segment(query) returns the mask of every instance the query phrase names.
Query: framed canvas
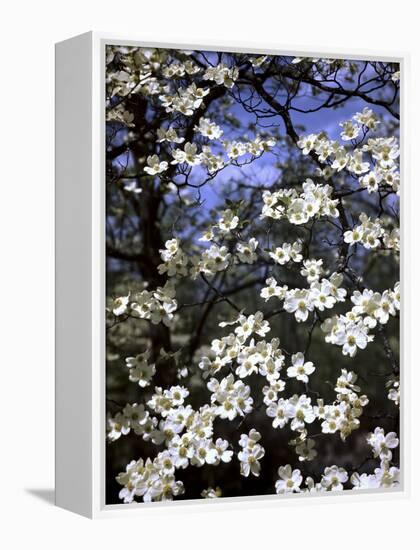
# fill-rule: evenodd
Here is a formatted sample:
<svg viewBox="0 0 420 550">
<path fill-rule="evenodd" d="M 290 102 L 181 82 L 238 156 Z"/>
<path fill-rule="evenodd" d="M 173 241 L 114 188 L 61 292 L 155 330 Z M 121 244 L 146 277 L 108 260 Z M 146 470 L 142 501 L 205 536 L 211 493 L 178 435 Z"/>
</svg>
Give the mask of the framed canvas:
<svg viewBox="0 0 420 550">
<path fill-rule="evenodd" d="M 405 162 L 407 56 L 365 52 L 343 52 L 253 44 L 169 44 L 87 33 L 56 45 L 56 504 L 89 517 L 158 512 L 163 506 L 180 512 L 187 506 L 272 506 L 354 499 L 398 498 L 408 493 L 406 409 L 408 364 L 404 352 L 406 341 L 403 326 L 408 304 L 400 296 L 400 279 L 405 296 L 408 283 L 404 268 L 407 186 Z"/>
</svg>

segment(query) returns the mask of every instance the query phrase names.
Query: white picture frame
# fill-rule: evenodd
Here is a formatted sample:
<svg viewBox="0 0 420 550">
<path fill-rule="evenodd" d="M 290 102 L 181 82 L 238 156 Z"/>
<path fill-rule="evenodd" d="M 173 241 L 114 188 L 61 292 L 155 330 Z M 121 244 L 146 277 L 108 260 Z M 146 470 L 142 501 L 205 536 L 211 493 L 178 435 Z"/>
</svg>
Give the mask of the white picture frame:
<svg viewBox="0 0 420 550">
<path fill-rule="evenodd" d="M 354 501 L 404 498 L 410 494 L 410 482 L 408 412 L 410 371 L 406 325 L 409 314 L 409 280 L 405 252 L 409 248 L 408 221 L 409 179 L 407 156 L 408 132 L 407 121 L 409 56 L 405 53 L 388 55 L 381 52 L 353 51 L 329 51 L 271 44 L 233 43 L 180 44 L 129 39 L 102 33 L 90 32 L 56 44 L 56 488 L 56 505 L 90 518 L 103 518 L 122 515 L 159 514 L 163 507 L 171 506 L 171 513 L 183 513 L 206 506 L 208 511 L 215 508 L 240 509 L 244 506 L 300 506 L 303 498 L 314 505 L 326 497 L 331 504 L 344 499 Z M 340 494 L 294 495 L 280 499 L 276 496 L 244 497 L 197 501 L 183 501 L 168 503 L 105 505 L 105 238 L 105 199 L 104 194 L 105 168 L 105 104 L 104 93 L 105 71 L 105 48 L 107 44 L 278 54 L 300 56 L 357 58 L 394 61 L 401 64 L 401 137 L 402 149 L 401 168 L 404 190 L 402 194 L 402 248 L 401 273 L 403 284 L 401 375 L 401 458 L 402 482 L 398 490 L 353 492 L 349 491 Z"/>
</svg>

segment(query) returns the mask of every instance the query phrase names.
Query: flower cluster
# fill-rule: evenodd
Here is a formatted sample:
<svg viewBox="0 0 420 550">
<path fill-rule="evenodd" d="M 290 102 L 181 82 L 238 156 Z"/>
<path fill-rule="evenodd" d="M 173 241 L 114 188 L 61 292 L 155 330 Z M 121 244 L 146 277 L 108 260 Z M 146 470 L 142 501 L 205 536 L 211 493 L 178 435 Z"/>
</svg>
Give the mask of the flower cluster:
<svg viewBox="0 0 420 550">
<path fill-rule="evenodd" d="M 125 109 L 123 104 L 118 104 L 112 109 L 107 111 L 106 118 L 107 121 L 112 121 L 121 123 L 128 127 L 133 127 L 134 125 L 133 123 L 134 117 L 133 113 Z"/>
<path fill-rule="evenodd" d="M 199 272 L 210 274 L 226 269 L 229 264 L 229 261 L 232 255 L 226 246 L 220 246 L 213 244 L 209 249 L 204 251 L 200 260 L 194 259 L 192 260 L 195 265 L 192 272 L 195 276 Z M 229 236 L 233 232 L 238 231 L 240 222 L 238 215 L 230 208 L 222 212 L 216 225 L 213 226 L 198 240 L 206 242 L 216 240 L 216 235 L 221 238 Z M 234 257 L 234 262 L 250 264 L 254 263 L 258 258 L 256 251 L 259 245 L 258 239 L 252 237 L 246 242 L 240 241 L 236 243 L 236 253 Z M 215 266 L 213 259 L 219 257 Z M 223 257 L 223 261 L 219 260 Z"/>
<path fill-rule="evenodd" d="M 373 341 L 374 336 L 368 334 L 369 330 L 368 326 L 364 324 L 361 318 L 350 313 L 346 315 L 335 315 L 334 317 L 326 319 L 321 326 L 322 330 L 326 333 L 325 341 L 338 346 L 342 346 L 342 353 L 351 357 L 355 356 L 358 349 L 365 349 L 369 342 Z"/>
<path fill-rule="evenodd" d="M 238 227 L 239 217 L 230 209 L 226 209 L 222 214 L 218 222 L 218 228 L 222 234 L 228 233 L 234 229 Z"/>
<path fill-rule="evenodd" d="M 216 123 L 212 122 L 209 118 L 201 117 L 198 125 L 194 129 L 199 132 L 202 136 L 206 137 L 211 140 L 220 138 L 223 134 L 223 130 Z"/>
<path fill-rule="evenodd" d="M 386 138 L 380 137 L 370 138 L 359 148 L 349 151 L 337 141 L 330 140 L 325 133 L 311 134 L 304 136 L 297 142 L 304 155 L 315 154 L 320 163 L 325 164 L 330 171 L 338 173 L 345 169 L 351 174 L 358 177 L 360 185 L 370 193 L 378 191 L 381 185 L 390 188 L 395 192 L 399 192 L 400 181 L 397 161 L 399 157 L 399 146 L 396 137 Z M 341 136 L 344 141 L 354 141 L 363 133 L 363 137 L 370 131 L 374 131 L 379 123 L 377 116 L 371 109 L 365 108 L 362 112 L 354 114 L 352 120 L 341 123 L 343 129 Z M 364 153 L 370 154 L 370 161 L 365 161 Z"/>
<path fill-rule="evenodd" d="M 390 233 L 383 228 L 380 218 L 372 220 L 363 212 L 359 217 L 360 224 L 356 226 L 351 230 L 344 232 L 344 241 L 350 245 L 353 245 L 359 242 L 365 249 L 371 249 L 378 248 L 381 244 L 381 240 L 386 247 L 394 250 L 399 251 L 399 230 L 395 229 Z"/>
<path fill-rule="evenodd" d="M 234 160 L 248 153 L 256 157 L 260 155 L 265 151 L 269 151 L 275 144 L 276 142 L 274 138 L 262 139 L 259 135 L 252 141 L 243 142 L 235 141 L 229 141 L 225 140 L 221 142 L 226 151 L 227 155 L 229 159 Z"/>
<path fill-rule="evenodd" d="M 391 450 L 397 447 L 399 442 L 394 431 L 386 434 L 382 428 L 377 427 L 373 433 L 369 434 L 367 441 L 371 447 L 375 458 L 380 458 L 380 466 L 376 468 L 372 474 L 355 472 L 350 475 L 344 468 L 336 465 L 326 466 L 319 482 L 315 482 L 313 478 L 309 476 L 305 479 L 305 486 L 302 488 L 303 476 L 299 469 L 292 470 L 291 464 L 280 466 L 278 470 L 279 479 L 275 482 L 275 489 L 278 494 L 305 492 L 309 493 L 331 491 L 343 491 L 346 484 L 350 483 L 353 490 L 398 487 L 400 474 L 398 467 L 391 466 L 392 456 Z"/>
<path fill-rule="evenodd" d="M 158 324 L 162 322 L 169 327 L 174 317 L 174 313 L 177 308 L 177 302 L 175 298 L 175 290 L 173 285 L 169 281 L 163 287 L 159 287 L 153 291 L 144 290 L 138 293 L 134 294 L 130 307 L 133 315 L 141 318 L 150 320 L 154 324 Z"/>
<path fill-rule="evenodd" d="M 269 255 L 275 262 L 280 265 L 284 265 L 291 261 L 298 263 L 302 262 L 303 257 L 301 253 L 302 249 L 302 244 L 298 241 L 291 243 L 287 243 L 287 242 L 280 246 L 275 248 Z"/>
<path fill-rule="evenodd" d="M 363 292 L 355 291 L 351 297 L 354 307 L 345 315 L 336 315 L 331 318 L 327 318 L 321 326 L 322 330 L 326 333 L 325 341 L 335 345 L 342 346 L 342 354 L 354 357 L 358 349 L 365 349 L 368 343 L 374 340 L 374 335 L 369 334 L 369 330 L 375 328 L 378 322 L 385 325 L 389 320 L 390 316 L 396 316 L 400 308 L 400 299 L 399 282 L 394 285 L 394 290 L 386 290 L 381 294 L 365 288 Z"/>
<path fill-rule="evenodd" d="M 245 477 L 247 477 L 251 474 L 257 477 L 260 475 L 261 467 L 260 460 L 265 456 L 265 451 L 263 447 L 259 442 L 261 438 L 261 434 L 254 429 L 251 429 L 249 434 L 242 434 L 239 441 L 239 444 L 242 449 L 238 454 L 238 459 L 240 462 L 240 473 Z"/>
<path fill-rule="evenodd" d="M 370 328 L 374 328 L 378 321 L 381 325 L 388 323 L 390 316 L 396 316 L 400 308 L 400 283 L 396 282 L 393 289 L 387 289 L 381 293 L 373 291 L 369 289 L 364 289 L 363 292 L 358 291 L 354 291 L 350 299 L 354 305 L 351 311 L 355 316 L 363 316 L 363 323 Z"/>
<path fill-rule="evenodd" d="M 143 435 L 153 427 L 154 423 L 144 405 L 135 403 L 133 404 L 127 404 L 124 408 L 122 412 L 117 413 L 114 417 L 108 415 L 108 439 L 111 441 L 115 441 L 123 435 L 127 435 L 132 430 L 138 435 Z"/>
<path fill-rule="evenodd" d="M 344 241 L 349 244 L 362 243 L 365 248 L 375 248 L 379 246 L 380 242 L 379 238 L 382 237 L 383 231 L 380 220 L 371 221 L 369 217 L 366 214 L 362 213 L 359 217 L 361 224 L 353 228 L 353 230 L 349 230 L 344 233 Z"/>
<path fill-rule="evenodd" d="M 353 430 L 359 428 L 360 424 L 359 418 L 363 412 L 363 407 L 367 405 L 368 399 L 365 395 L 359 396 L 360 388 L 354 384 L 358 377 L 352 372 L 342 369 L 341 375 L 337 380 L 336 386 L 337 398 L 333 404 L 324 404 L 323 399 L 318 399 L 317 405 L 312 405 L 311 399 L 304 394 L 299 396 L 295 394 L 289 399 L 283 398 L 277 399 L 277 392 L 273 390 L 269 399 L 267 399 L 268 391 L 264 401 L 268 406 L 266 410 L 266 415 L 272 419 L 272 427 L 282 429 L 290 422 L 290 428 L 300 434 L 299 438 L 289 443 L 294 446 L 300 461 L 313 460 L 317 454 L 314 441 L 308 436 L 307 425 L 317 420 L 321 423 L 322 433 L 332 433 L 339 432 L 343 442 Z M 309 375 L 316 371 L 312 362 L 304 362 L 304 357 L 301 352 L 292 356 L 292 366 L 288 368 L 287 373 L 289 377 L 294 377 L 307 384 L 309 380 Z"/>
<path fill-rule="evenodd" d="M 208 89 L 198 87 L 194 84 L 192 84 L 187 88 L 178 88 L 175 95 L 166 94 L 158 96 L 162 105 L 165 109 L 167 113 L 178 112 L 186 116 L 192 116 L 197 109 L 201 106 L 204 97 L 211 91 Z"/>
<path fill-rule="evenodd" d="M 157 142 L 160 143 L 164 142 L 175 143 L 182 143 L 186 140 L 182 137 L 178 135 L 176 129 L 172 127 L 170 127 L 166 129 L 164 128 L 158 128 L 157 131 Z"/>
<path fill-rule="evenodd" d="M 119 474 L 116 479 L 119 484 L 124 486 L 119 495 L 125 504 L 133 501 L 135 497 L 142 497 L 144 502 L 172 500 L 174 496 L 180 495 L 184 493 L 184 484 L 180 481 L 176 481 L 174 474 L 173 476 L 174 468 L 171 459 L 164 453 L 159 453 L 153 461 L 149 458 L 145 461 L 141 458 L 136 461 L 131 461 L 126 467 L 126 471 Z"/>
<path fill-rule="evenodd" d="M 308 283 L 312 283 L 319 280 L 323 270 L 322 266 L 324 261 L 321 259 L 307 259 L 303 261 L 303 267 L 300 272 L 302 276 L 306 277 Z"/>
<path fill-rule="evenodd" d="M 260 296 L 265 299 L 266 303 L 270 298 L 276 297 L 283 300 L 285 296 L 288 289 L 287 285 L 279 286 L 278 283 L 274 277 L 269 277 L 265 282 L 267 286 L 262 288 L 261 293 L 260 291 Z"/>
<path fill-rule="evenodd" d="M 171 163 L 173 165 L 186 163 L 190 166 L 195 166 L 200 164 L 200 155 L 197 154 L 197 145 L 193 143 L 186 142 L 183 149 L 174 149 L 172 152 L 173 159 Z"/>
<path fill-rule="evenodd" d="M 257 313 L 248 317 L 242 315 L 231 324 L 239 324 L 234 333 L 212 341 L 211 346 L 212 357 L 203 356 L 198 367 L 202 369 L 204 378 L 218 373 L 224 366 L 233 369 L 236 364 L 235 374 L 240 378 L 244 378 L 254 373 L 258 373 L 266 377 L 269 382 L 279 379 L 279 373 L 284 362 L 284 357 L 282 351 L 279 347 L 279 340 L 274 338 L 269 342 L 262 340 L 256 342 L 253 337 L 246 346 L 247 340 L 253 333 L 263 337 L 270 329 L 268 322 L 264 320 L 261 313 Z M 221 323 L 221 326 L 225 326 L 229 323 Z"/>
<path fill-rule="evenodd" d="M 137 355 L 133 357 L 132 356 L 125 358 L 126 366 L 129 370 L 129 380 L 137 384 L 143 388 L 150 385 L 151 381 L 153 377 L 156 372 L 155 364 L 149 363 L 148 361 L 150 357 L 150 352 L 148 349 L 147 351 Z"/>
<path fill-rule="evenodd" d="M 163 68 L 162 73 L 164 77 L 169 78 L 182 78 L 185 74 L 192 75 L 196 74 L 196 73 L 200 72 L 200 68 L 196 65 L 190 60 L 183 62 L 173 62 L 169 65 Z"/>
<path fill-rule="evenodd" d="M 235 82 L 239 75 L 238 67 L 231 68 L 221 63 L 214 67 L 208 67 L 206 71 L 203 76 L 203 80 L 209 80 L 214 81 L 217 85 L 222 85 L 228 88 L 232 88 Z"/>
<path fill-rule="evenodd" d="M 331 404 L 326 404 L 322 401 L 318 402 L 317 416 L 322 422 L 321 427 L 323 433 L 334 433 L 339 432 L 340 436 L 343 441 L 355 430 L 359 428 L 360 424 L 359 418 L 363 412 L 363 408 L 367 405 L 369 401 L 366 395 L 359 395 L 360 387 L 355 384 L 357 380 L 357 375 L 353 372 L 342 368 L 341 373 L 336 382 L 335 390 L 337 394 L 337 398 L 335 402 Z"/>
<path fill-rule="evenodd" d="M 198 275 L 200 272 L 207 275 L 211 275 L 216 273 L 219 271 L 224 271 L 229 265 L 231 258 L 231 254 L 226 246 L 219 246 L 213 243 L 210 248 L 204 251 L 198 260 L 195 256 L 192 261 L 194 265 L 192 269 L 192 275 Z"/>
<path fill-rule="evenodd" d="M 211 403 L 216 405 L 215 414 L 223 419 L 232 420 L 238 416 L 243 416 L 252 411 L 253 398 L 250 396 L 251 390 L 249 386 L 245 384 L 240 380 L 235 380 L 233 375 L 230 374 L 219 382 L 216 378 L 212 378 L 207 385 L 208 389 L 212 392 L 211 399 Z"/>
<path fill-rule="evenodd" d="M 278 428 L 282 429 L 290 420 L 290 427 L 293 431 L 302 432 L 306 431 L 306 424 L 311 424 L 315 419 L 314 409 L 312 405 L 311 398 L 303 394 L 300 395 L 294 394 L 291 398 L 287 399 L 282 398 L 277 401 L 272 402 L 267 408 L 266 412 L 267 416 L 273 418 L 272 424 L 274 428 Z"/>
<path fill-rule="evenodd" d="M 158 272 L 162 274 L 167 272 L 169 277 L 178 275 L 185 276 L 188 274 L 187 264 L 188 266 L 188 257 L 183 252 L 180 247 L 179 239 L 175 238 L 165 242 L 165 249 L 158 250 L 164 263 L 158 266 Z"/>
<path fill-rule="evenodd" d="M 392 461 L 392 450 L 399 446 L 399 441 L 395 432 L 390 432 L 386 435 L 382 427 L 376 427 L 373 433 L 370 433 L 367 438 L 367 443 L 371 446 L 374 458 L 380 458 L 380 467 L 376 468 L 372 474 L 354 472 L 351 477 L 351 481 L 355 489 L 376 489 L 382 487 L 395 487 L 399 485 L 400 477 L 400 473 L 399 468 L 391 465 Z"/>
<path fill-rule="evenodd" d="M 339 125 L 342 126 L 343 130 L 341 134 L 341 138 L 345 141 L 353 140 L 357 138 L 363 130 L 363 128 L 370 130 L 375 130 L 379 122 L 378 118 L 372 110 L 366 107 L 363 111 L 355 114 L 352 118 L 352 120 L 346 121 Z"/>
<path fill-rule="evenodd" d="M 279 220 L 284 218 L 294 225 L 299 225 L 304 224 L 313 218 L 317 219 L 323 216 L 327 216 L 335 218 L 339 215 L 337 208 L 338 200 L 330 198 L 334 189 L 329 185 L 315 184 L 311 179 L 307 179 L 302 185 L 303 192 L 299 193 L 293 188 L 284 189 L 274 192 L 264 191 L 263 196 L 264 205 L 262 211 L 261 217 L 267 217 Z"/>
<path fill-rule="evenodd" d="M 206 167 L 210 175 L 212 175 L 219 171 L 226 166 L 226 162 L 222 156 L 214 154 L 209 146 L 203 144 L 202 149 L 199 158 L 202 165 Z"/>
<path fill-rule="evenodd" d="M 162 418 L 153 416 L 140 404 L 126 405 L 122 412 L 108 419 L 109 424 L 108 439 L 113 442 L 122 435 L 128 434 L 132 428 L 137 435 L 142 435 L 143 439 L 152 441 L 156 445 L 165 445 L 166 449 L 158 454 L 153 461 L 148 458 L 145 462 L 141 459 L 128 465 L 126 471 L 117 476 L 117 481 L 124 486 L 120 493 L 120 498 L 129 503 L 137 496 L 142 497 L 144 501 L 159 500 L 170 500 L 183 493 L 183 484 L 175 480 L 175 469 L 186 469 L 189 465 L 202 468 L 205 464 L 216 466 L 222 462 L 227 463 L 232 460 L 233 451 L 229 449 L 229 443 L 221 438 L 212 439 L 213 431 L 213 423 L 217 410 L 206 405 L 196 411 L 189 405 L 185 406 L 184 402 L 189 393 L 185 387 L 174 386 L 166 390 L 156 386 L 155 392 L 147 403 L 148 408 Z"/>
<path fill-rule="evenodd" d="M 309 313 L 315 310 L 322 311 L 333 308 L 336 303 L 344 301 L 347 291 L 339 285 L 343 283 L 343 278 L 342 274 L 334 273 L 327 279 L 323 278 L 320 282 L 315 277 L 309 276 L 315 279 L 311 284 L 309 288 L 287 290 L 284 294 L 284 309 L 289 313 L 293 313 L 297 322 L 304 322 L 308 319 Z"/>
</svg>

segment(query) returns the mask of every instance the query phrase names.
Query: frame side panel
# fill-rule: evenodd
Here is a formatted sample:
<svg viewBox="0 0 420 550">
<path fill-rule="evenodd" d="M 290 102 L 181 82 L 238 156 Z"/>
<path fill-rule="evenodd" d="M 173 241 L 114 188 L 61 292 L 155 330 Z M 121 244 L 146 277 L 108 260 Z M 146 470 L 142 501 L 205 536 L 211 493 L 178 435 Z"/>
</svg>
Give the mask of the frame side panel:
<svg viewBox="0 0 420 550">
<path fill-rule="evenodd" d="M 92 264 L 92 104 L 92 34 L 88 33 L 56 45 L 56 149 L 55 153 L 56 165 L 56 328 L 56 435 L 55 477 L 56 505 L 86 516 L 92 517 L 92 367 L 91 362 L 92 336 L 91 332 L 92 312 L 91 286 Z"/>
</svg>

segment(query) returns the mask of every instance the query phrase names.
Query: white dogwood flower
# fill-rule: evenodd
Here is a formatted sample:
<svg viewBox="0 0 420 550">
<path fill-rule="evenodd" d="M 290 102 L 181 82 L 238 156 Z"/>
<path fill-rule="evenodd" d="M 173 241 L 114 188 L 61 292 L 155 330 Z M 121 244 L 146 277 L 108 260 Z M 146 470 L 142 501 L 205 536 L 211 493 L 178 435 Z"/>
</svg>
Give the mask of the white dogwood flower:
<svg viewBox="0 0 420 550">
<path fill-rule="evenodd" d="M 160 161 L 159 157 L 157 155 L 147 156 L 147 165 L 144 169 L 144 171 L 150 175 L 155 175 L 163 172 L 167 170 L 168 166 L 168 162 L 166 161 Z"/>
<path fill-rule="evenodd" d="M 316 370 L 312 362 L 305 362 L 303 353 L 299 352 L 299 353 L 292 355 L 292 366 L 288 367 L 287 372 L 288 377 L 295 378 L 300 381 L 307 383 L 309 379 L 308 375 L 312 374 Z"/>
<path fill-rule="evenodd" d="M 122 296 L 114 299 L 111 306 L 111 310 L 114 315 L 119 316 L 125 313 L 127 310 L 128 305 L 129 301 L 129 295 L 125 296 Z"/>
<path fill-rule="evenodd" d="M 382 460 L 392 460 L 392 449 L 396 448 L 399 444 L 399 441 L 397 437 L 395 432 L 390 432 L 385 434 L 384 428 L 376 427 L 373 433 L 370 433 L 367 438 L 367 442 L 372 448 L 373 453 L 375 457 L 378 457 Z"/>
<path fill-rule="evenodd" d="M 279 478 L 275 484 L 276 493 L 280 494 L 296 492 L 300 492 L 301 490 L 300 486 L 302 485 L 303 478 L 299 469 L 292 470 L 291 464 L 287 464 L 287 465 L 279 467 L 278 472 Z"/>
<path fill-rule="evenodd" d="M 261 444 L 257 443 L 253 443 L 252 445 L 242 446 L 242 450 L 238 454 L 238 459 L 240 462 L 240 472 L 244 477 L 248 477 L 251 474 L 257 477 L 260 475 L 261 467 L 260 461 L 265 455 L 265 451 Z"/>
<path fill-rule="evenodd" d="M 345 469 L 334 465 L 325 468 L 321 481 L 322 486 L 328 490 L 334 491 L 338 491 L 343 490 L 343 484 L 348 481 L 348 474 Z"/>
<path fill-rule="evenodd" d="M 313 301 L 309 291 L 304 289 L 300 290 L 292 290 L 287 292 L 285 297 L 284 308 L 288 313 L 294 313 L 297 322 L 305 322 L 308 318 L 309 312 L 313 311 L 314 307 Z"/>
</svg>

